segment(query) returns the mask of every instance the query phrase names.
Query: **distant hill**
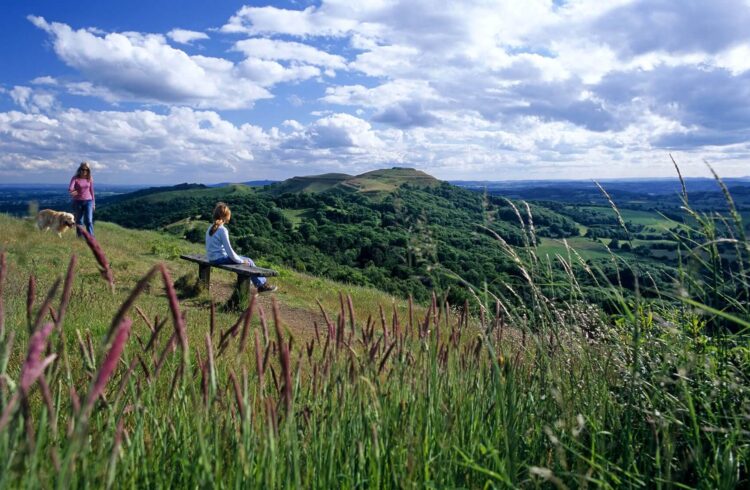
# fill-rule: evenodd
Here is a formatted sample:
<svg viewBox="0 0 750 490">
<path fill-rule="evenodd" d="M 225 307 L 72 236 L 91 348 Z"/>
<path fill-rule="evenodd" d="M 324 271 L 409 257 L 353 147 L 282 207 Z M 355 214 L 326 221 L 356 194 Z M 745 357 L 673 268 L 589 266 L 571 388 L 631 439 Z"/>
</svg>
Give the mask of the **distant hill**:
<svg viewBox="0 0 750 490">
<path fill-rule="evenodd" d="M 182 191 L 208 188 L 206 185 L 194 183 L 183 183 L 172 186 L 151 187 L 124 194 L 120 194 L 106 198 L 106 202 L 118 202 L 123 200 L 127 200 L 173 191 Z M 104 199 L 99 200 L 104 202 Z"/>
<path fill-rule="evenodd" d="M 320 175 L 293 177 L 284 181 L 273 184 L 268 187 L 267 191 L 275 195 L 279 195 L 287 193 L 296 193 L 300 192 L 309 193 L 313 193 L 324 192 L 353 177 L 350 175 L 338 173 L 328 173 Z"/>
<path fill-rule="evenodd" d="M 252 187 L 262 187 L 270 185 L 280 181 L 274 180 L 253 180 L 251 181 L 240 182 L 239 184 Z M 233 182 L 221 182 L 223 183 L 211 184 L 210 183 L 209 187 L 222 187 L 233 184 Z"/>
<path fill-rule="evenodd" d="M 377 170 L 358 175 L 343 182 L 338 186 L 367 194 L 390 193 L 406 184 L 422 187 L 435 187 L 441 184 L 439 180 L 421 171 L 415 169 L 395 167 L 391 169 Z"/>
<path fill-rule="evenodd" d="M 552 201 L 580 205 L 592 204 L 608 206 L 607 199 L 593 180 L 529 180 L 525 181 L 452 181 L 451 184 L 468 189 L 511 198 L 535 201 Z M 598 181 L 618 206 L 640 210 L 665 212 L 672 211 L 675 216 L 680 216 L 682 185 L 678 178 L 652 179 L 617 179 Z M 715 179 L 703 178 L 685 178 L 684 181 L 691 205 L 696 209 L 705 210 L 724 209 L 725 199 L 721 186 Z M 750 210 L 750 181 L 746 178 L 728 178 L 721 180 L 732 195 L 738 209 L 746 211 Z"/>
<path fill-rule="evenodd" d="M 224 199 L 228 196 L 237 197 L 255 193 L 257 188 L 252 187 L 242 184 L 231 184 L 221 187 L 211 187 L 201 184 L 181 184 L 176 186 L 151 188 L 126 194 L 118 195 L 103 201 L 107 205 L 126 202 L 132 205 L 139 205 L 143 206 L 172 201 L 173 199 L 177 198 L 181 199 L 186 197 L 195 198 L 204 198 L 216 201 Z M 133 223 L 120 223 L 126 226 L 139 226 Z"/>
<path fill-rule="evenodd" d="M 417 169 L 395 167 L 390 169 L 384 169 L 372 171 L 356 176 L 340 173 L 331 173 L 312 176 L 296 177 L 268 186 L 267 191 L 274 195 L 281 195 L 287 193 L 319 193 L 334 190 L 361 193 L 374 197 L 386 195 L 407 184 L 420 187 L 435 187 L 441 184 L 439 180 Z"/>
</svg>

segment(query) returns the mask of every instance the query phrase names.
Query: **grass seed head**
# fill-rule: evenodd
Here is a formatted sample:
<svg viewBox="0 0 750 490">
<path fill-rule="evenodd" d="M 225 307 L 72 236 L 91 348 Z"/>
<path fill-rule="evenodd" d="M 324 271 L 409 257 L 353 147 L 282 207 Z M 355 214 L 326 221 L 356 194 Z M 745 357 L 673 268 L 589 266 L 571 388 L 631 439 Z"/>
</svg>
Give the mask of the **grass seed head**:
<svg viewBox="0 0 750 490">
<path fill-rule="evenodd" d="M 84 417 L 88 416 L 95 402 L 103 392 L 107 382 L 116 368 L 128 338 L 131 330 L 132 322 L 129 318 L 123 318 L 117 330 L 113 340 L 111 346 L 97 372 L 94 383 L 92 385 L 83 408 Z"/>
<path fill-rule="evenodd" d="M 100 267 L 100 272 L 109 285 L 111 291 L 114 292 L 114 276 L 109 262 L 103 250 L 98 242 L 85 228 L 80 225 L 77 225 L 77 229 L 81 233 Z"/>
</svg>

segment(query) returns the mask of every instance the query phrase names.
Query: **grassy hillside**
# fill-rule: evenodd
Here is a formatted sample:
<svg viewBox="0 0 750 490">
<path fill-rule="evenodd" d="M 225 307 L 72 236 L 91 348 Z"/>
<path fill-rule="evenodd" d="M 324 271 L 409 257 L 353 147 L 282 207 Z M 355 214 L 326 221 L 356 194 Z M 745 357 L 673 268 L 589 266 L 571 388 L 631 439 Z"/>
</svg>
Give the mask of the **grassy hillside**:
<svg viewBox="0 0 750 490">
<path fill-rule="evenodd" d="M 119 194 L 112 196 L 101 196 L 99 192 L 97 192 L 100 202 L 116 202 L 123 199 L 142 198 L 154 194 L 160 194 L 175 191 L 185 191 L 192 190 L 207 189 L 207 186 L 200 184 L 194 184 L 184 183 L 179 185 L 160 187 L 152 187 L 141 189 L 125 194 Z"/>
<path fill-rule="evenodd" d="M 381 198 L 393 192 L 404 185 L 410 185 L 418 187 L 434 187 L 440 184 L 440 181 L 425 173 L 414 169 L 406 168 L 393 168 L 368 172 L 346 180 L 340 183 L 338 187 L 367 195 L 372 197 Z"/>
<path fill-rule="evenodd" d="M 395 168 L 371 171 L 357 176 L 335 173 L 301 177 L 295 177 L 269 186 L 265 190 L 273 195 L 277 196 L 287 193 L 319 193 L 333 191 L 354 192 L 381 199 L 404 185 L 411 185 L 419 187 L 432 187 L 439 185 L 439 181 L 433 177 L 423 172 L 414 169 L 393 167 Z"/>
<path fill-rule="evenodd" d="M 113 296 L 100 290 L 101 278 L 94 259 L 84 242 L 75 238 L 75 233 L 67 232 L 61 240 L 56 234 L 39 232 L 30 220 L 22 220 L 0 214 L 0 229 L 4 230 L 0 243 L 0 250 L 6 252 L 9 266 L 6 312 L 10 322 L 22 323 L 25 313 L 25 289 L 31 274 L 35 276 L 40 297 L 56 279 L 65 273 L 71 252 L 78 256 L 79 289 L 74 290 L 74 298 L 80 297 L 82 301 L 73 301 L 68 314 L 92 330 L 95 335 L 101 335 L 108 326 L 109 315 L 123 300 L 139 279 L 155 264 L 165 263 L 175 281 L 184 276 L 191 284 L 197 280 L 197 265 L 178 258 L 181 253 L 202 253 L 204 248 L 165 233 L 127 229 L 111 223 L 96 222 L 96 234 L 113 268 L 116 288 Z M 274 293 L 287 320 L 288 327 L 299 336 L 307 337 L 313 333 L 313 321 L 324 322 L 317 301 L 333 312 L 339 305 L 339 293 L 344 291 L 356 301 L 363 315 L 379 316 L 379 305 L 389 308 L 393 305 L 403 314 L 407 307 L 404 301 L 370 288 L 357 287 L 299 273 L 282 266 L 260 260 L 257 264 L 277 269 L 281 275 L 272 281 L 279 286 L 279 291 Z M 208 325 L 207 307 L 212 300 L 219 306 L 229 298 L 235 278 L 233 273 L 216 270 L 212 274 L 212 291 L 185 299 L 184 305 L 188 315 L 201 325 Z M 141 296 L 141 306 L 150 316 L 166 314 L 163 292 L 156 289 L 152 294 Z M 236 313 L 218 312 L 218 324 L 227 325 L 236 320 Z M 196 342 L 200 342 L 206 331 L 190 332 Z M 261 296 L 261 303 L 270 309 L 270 296 Z"/>
<path fill-rule="evenodd" d="M 242 315 L 218 312 L 212 323 L 208 295 L 178 300 L 159 272 L 134 300 L 146 319 L 123 301 L 152 264 L 163 262 L 173 278 L 191 273 L 192 265 L 173 259 L 180 251 L 200 249 L 169 235 L 98 223 L 96 232 L 114 272 L 115 290 L 110 291 L 82 240 L 37 232 L 29 222 L 1 216 L 0 320 L 0 488 L 414 488 L 746 488 L 750 480 L 750 375 L 748 277 L 750 246 L 745 239 L 731 242 L 742 261 L 728 263 L 713 244 L 738 235 L 742 222 L 728 220 L 726 234 L 715 236 L 711 216 L 696 215 L 702 224 L 689 238 L 699 245 L 678 279 L 680 296 L 627 297 L 581 260 L 540 260 L 533 244 L 534 230 L 524 227 L 521 247 L 495 242 L 529 286 L 521 293 L 513 286 L 500 298 L 478 288 L 458 310 L 435 297 L 427 309 L 410 314 L 405 305 L 371 289 L 347 288 L 353 302 L 337 296 L 340 285 L 281 269 L 281 291 Z M 610 312 L 587 300 L 578 282 L 582 273 L 598 278 L 600 291 L 619 307 Z M 79 258 L 67 293 L 47 292 L 55 277 L 64 275 L 71 251 Z M 231 278 L 217 272 L 211 295 L 221 301 Z M 632 264 L 619 261 L 618 278 L 633 274 Z M 316 315 L 315 298 L 322 300 L 329 320 Z M 414 205 L 407 195 L 400 206 Z"/>
<path fill-rule="evenodd" d="M 343 182 L 353 177 L 349 175 L 338 173 L 328 173 L 319 175 L 298 177 L 294 177 L 281 182 L 270 185 L 265 189 L 269 192 L 275 195 L 280 195 L 286 193 L 296 193 L 300 192 L 309 193 L 317 193 L 327 191 L 333 188 Z"/>
</svg>

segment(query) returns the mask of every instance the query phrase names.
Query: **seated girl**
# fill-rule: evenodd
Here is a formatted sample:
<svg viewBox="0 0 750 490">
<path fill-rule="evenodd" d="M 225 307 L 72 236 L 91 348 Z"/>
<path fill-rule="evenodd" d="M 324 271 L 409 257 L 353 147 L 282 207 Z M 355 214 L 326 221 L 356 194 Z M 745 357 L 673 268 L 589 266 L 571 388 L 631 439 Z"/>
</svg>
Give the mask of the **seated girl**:
<svg viewBox="0 0 750 490">
<path fill-rule="evenodd" d="M 214 222 L 207 230 L 205 239 L 207 259 L 213 264 L 221 265 L 226 264 L 246 264 L 254 267 L 255 263 L 250 258 L 237 255 L 230 244 L 228 230 L 224 225 L 230 221 L 231 217 L 231 212 L 229 208 L 225 203 L 220 202 L 216 204 L 213 213 L 213 218 Z M 265 277 L 252 276 L 251 280 L 259 293 L 266 292 L 270 292 L 276 290 L 276 286 L 269 285 Z"/>
</svg>

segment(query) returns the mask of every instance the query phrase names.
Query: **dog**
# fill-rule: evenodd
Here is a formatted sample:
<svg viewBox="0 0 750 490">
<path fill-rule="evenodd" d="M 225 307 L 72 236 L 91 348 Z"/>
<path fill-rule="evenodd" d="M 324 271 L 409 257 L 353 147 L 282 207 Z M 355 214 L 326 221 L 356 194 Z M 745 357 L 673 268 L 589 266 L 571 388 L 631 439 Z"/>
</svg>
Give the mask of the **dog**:
<svg viewBox="0 0 750 490">
<path fill-rule="evenodd" d="M 37 225 L 39 230 L 48 230 L 51 228 L 55 230 L 60 238 L 62 237 L 62 233 L 75 226 L 75 222 L 74 215 L 70 213 L 57 211 L 49 209 L 43 209 L 37 215 Z"/>
</svg>

